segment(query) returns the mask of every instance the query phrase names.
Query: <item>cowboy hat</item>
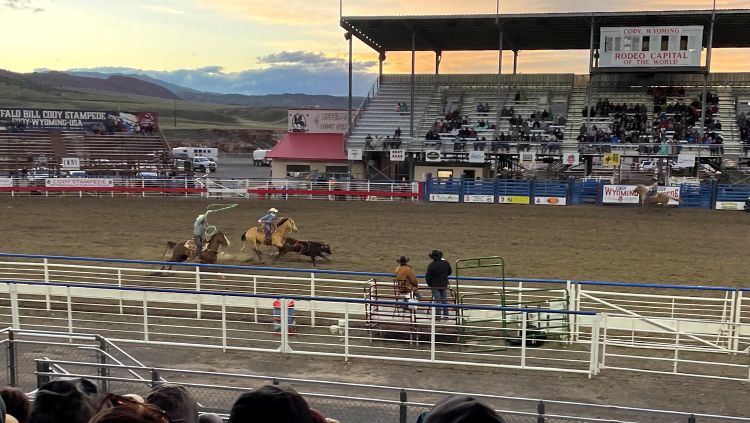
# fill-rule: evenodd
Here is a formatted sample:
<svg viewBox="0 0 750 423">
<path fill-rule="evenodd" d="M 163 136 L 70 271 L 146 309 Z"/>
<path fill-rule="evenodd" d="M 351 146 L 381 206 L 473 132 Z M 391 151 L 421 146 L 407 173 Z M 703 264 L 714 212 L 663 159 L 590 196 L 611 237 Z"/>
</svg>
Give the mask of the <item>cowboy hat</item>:
<svg viewBox="0 0 750 423">
<path fill-rule="evenodd" d="M 270 208 L 268 212 L 271 213 L 278 213 L 278 210 L 275 208 Z"/>
<path fill-rule="evenodd" d="M 442 258 L 443 254 L 441 251 L 437 250 L 431 250 L 433 251 L 429 254 L 429 258 L 430 258 L 434 260 L 438 260 Z"/>
</svg>

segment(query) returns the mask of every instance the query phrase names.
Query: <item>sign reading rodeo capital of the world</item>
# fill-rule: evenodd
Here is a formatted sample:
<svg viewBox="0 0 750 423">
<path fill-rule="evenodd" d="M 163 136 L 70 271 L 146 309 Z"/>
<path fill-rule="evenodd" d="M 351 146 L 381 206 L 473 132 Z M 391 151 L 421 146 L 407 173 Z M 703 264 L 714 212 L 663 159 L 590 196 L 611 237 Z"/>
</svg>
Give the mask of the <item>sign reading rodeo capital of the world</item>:
<svg viewBox="0 0 750 423">
<path fill-rule="evenodd" d="M 0 129 L 11 130 L 26 128 L 35 129 L 97 130 L 111 132 L 133 132 L 137 130 L 152 131 L 158 129 L 158 115 L 154 112 L 135 112 L 83 111 L 43 109 L 7 108 L 0 108 Z"/>
<path fill-rule="evenodd" d="M 701 65 L 701 60 L 703 33 L 703 26 L 653 26 L 649 27 L 605 27 L 601 28 L 599 68 L 620 67 L 672 67 L 676 66 L 697 67 Z"/>
</svg>

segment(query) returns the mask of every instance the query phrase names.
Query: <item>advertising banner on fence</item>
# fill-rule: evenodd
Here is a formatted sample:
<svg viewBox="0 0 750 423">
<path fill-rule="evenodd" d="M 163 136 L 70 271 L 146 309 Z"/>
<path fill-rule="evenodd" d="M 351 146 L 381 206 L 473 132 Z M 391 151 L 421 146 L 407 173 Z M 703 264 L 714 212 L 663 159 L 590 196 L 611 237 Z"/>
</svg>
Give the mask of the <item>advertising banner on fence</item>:
<svg viewBox="0 0 750 423">
<path fill-rule="evenodd" d="M 323 133 L 345 133 L 348 127 L 348 111 L 345 109 L 288 109 L 288 132 Z"/>
<path fill-rule="evenodd" d="M 439 202 L 459 202 L 459 195 L 457 194 L 430 194 L 430 201 Z"/>
<path fill-rule="evenodd" d="M 715 207 L 716 210 L 721 210 L 740 211 L 744 210 L 744 202 L 728 201 L 717 201 Z"/>
<path fill-rule="evenodd" d="M 152 132 L 158 128 L 158 115 L 154 112 L 136 112 L 82 111 L 39 109 L 5 108 L 0 108 L 0 128 L 11 131 L 27 129 L 59 129 L 84 130 L 105 133 L 138 132 Z"/>
<path fill-rule="evenodd" d="M 498 204 L 530 204 L 530 196 L 498 196 Z"/>
<path fill-rule="evenodd" d="M 80 159 L 75 157 L 67 157 L 62 159 L 61 166 L 62 170 L 80 170 Z"/>
<path fill-rule="evenodd" d="M 562 206 L 566 205 L 566 197 L 556 197 L 536 196 L 534 200 L 534 204 L 539 205 L 545 205 Z"/>
<path fill-rule="evenodd" d="M 494 195 L 465 195 L 464 198 L 464 202 L 471 203 L 494 203 Z"/>
<path fill-rule="evenodd" d="M 13 182 L 12 178 L 0 178 L 0 187 L 11 187 L 13 186 Z"/>
<path fill-rule="evenodd" d="M 640 204 L 640 199 L 639 194 L 634 190 L 638 187 L 635 185 L 603 185 L 602 202 L 605 204 Z M 663 193 L 676 198 L 680 198 L 680 187 L 666 187 L 658 186 L 658 192 Z M 669 204 L 672 205 L 679 205 L 676 201 L 670 199 Z"/>
<path fill-rule="evenodd" d="M 604 48 L 600 50 L 599 68 L 615 67 L 625 68 L 638 67 L 673 67 L 677 66 L 696 67 L 701 66 L 701 60 L 703 33 L 703 26 L 651 26 L 647 27 L 603 27 L 600 31 L 601 35 L 600 44 Z"/>
<path fill-rule="evenodd" d="M 45 187 L 66 187 L 87 188 L 110 187 L 114 187 L 114 180 L 105 178 L 47 178 L 45 181 Z"/>
</svg>

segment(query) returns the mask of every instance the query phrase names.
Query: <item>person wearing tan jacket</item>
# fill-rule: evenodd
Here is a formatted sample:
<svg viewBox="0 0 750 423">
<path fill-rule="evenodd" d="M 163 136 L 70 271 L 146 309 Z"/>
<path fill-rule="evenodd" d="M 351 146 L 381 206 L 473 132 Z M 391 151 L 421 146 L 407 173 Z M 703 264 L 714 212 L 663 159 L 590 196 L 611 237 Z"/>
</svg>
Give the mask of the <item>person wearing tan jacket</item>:
<svg viewBox="0 0 750 423">
<path fill-rule="evenodd" d="M 412 268 L 408 263 L 409 259 L 402 255 L 397 261 L 398 265 L 395 270 L 395 278 L 400 293 L 409 294 L 415 298 L 419 298 L 418 289 L 418 282 L 415 273 Z"/>
</svg>

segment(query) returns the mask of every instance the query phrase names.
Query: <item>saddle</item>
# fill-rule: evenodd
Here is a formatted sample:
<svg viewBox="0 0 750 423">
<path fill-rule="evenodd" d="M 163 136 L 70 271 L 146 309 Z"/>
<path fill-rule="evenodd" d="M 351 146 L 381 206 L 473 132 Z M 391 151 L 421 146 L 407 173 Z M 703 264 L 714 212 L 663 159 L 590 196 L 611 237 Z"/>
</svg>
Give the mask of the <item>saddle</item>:
<svg viewBox="0 0 750 423">
<path fill-rule="evenodd" d="M 196 248 L 195 241 L 191 239 L 186 241 L 184 245 L 185 249 L 186 249 L 192 252 L 195 252 Z M 208 243 L 204 242 L 202 246 L 201 251 L 206 251 L 208 247 Z"/>
</svg>

